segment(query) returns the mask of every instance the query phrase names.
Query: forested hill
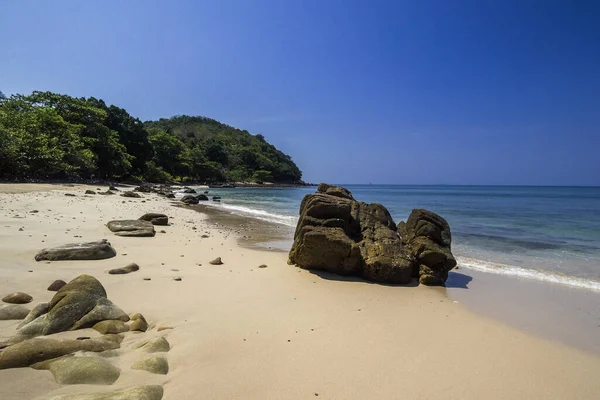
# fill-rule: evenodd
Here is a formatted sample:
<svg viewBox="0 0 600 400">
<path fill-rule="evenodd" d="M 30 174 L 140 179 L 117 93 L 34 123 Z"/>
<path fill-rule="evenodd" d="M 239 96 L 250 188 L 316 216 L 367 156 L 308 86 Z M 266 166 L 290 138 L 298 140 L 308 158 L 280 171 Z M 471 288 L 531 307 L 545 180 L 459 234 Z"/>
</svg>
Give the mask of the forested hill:
<svg viewBox="0 0 600 400">
<path fill-rule="evenodd" d="M 175 135 L 190 152 L 193 170 L 200 174 L 196 179 L 223 180 L 220 174 L 224 172 L 224 178 L 229 181 L 266 181 L 296 183 L 301 181 L 302 173 L 290 157 L 268 143 L 262 135 L 253 135 L 245 130 L 240 130 L 206 117 L 177 116 L 167 119 L 163 118 L 157 121 L 148 121 L 143 124 L 151 136 L 164 135 Z"/>
<path fill-rule="evenodd" d="M 79 98 L 48 92 L 34 92 L 30 95 L 0 96 L 0 179 L 10 180 L 29 179 L 79 179 L 144 180 L 159 182 L 175 180 L 202 182 L 231 182 L 244 181 L 286 183 L 301 183 L 302 173 L 289 156 L 269 144 L 262 135 L 254 135 L 205 117 L 180 116 L 143 123 L 125 110 L 95 98 Z"/>
</svg>

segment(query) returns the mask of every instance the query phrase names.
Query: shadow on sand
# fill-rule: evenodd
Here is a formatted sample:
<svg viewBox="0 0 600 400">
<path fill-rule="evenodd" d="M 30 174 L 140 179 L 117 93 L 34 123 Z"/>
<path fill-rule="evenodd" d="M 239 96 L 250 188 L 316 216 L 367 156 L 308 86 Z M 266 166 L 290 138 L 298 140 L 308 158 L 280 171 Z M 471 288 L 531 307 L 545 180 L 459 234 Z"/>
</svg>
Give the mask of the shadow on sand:
<svg viewBox="0 0 600 400">
<path fill-rule="evenodd" d="M 390 284 L 373 282 L 365 280 L 359 277 L 353 276 L 348 276 L 338 275 L 330 272 L 318 270 L 314 270 L 304 269 L 314 275 L 326 280 L 338 281 L 347 282 L 356 282 L 383 286 L 396 287 L 415 287 L 419 285 L 417 280 L 413 279 L 410 283 L 406 284 Z"/>
<path fill-rule="evenodd" d="M 445 284 L 445 288 L 451 288 L 468 289 L 468 284 L 472 281 L 472 277 L 461 273 L 455 272 L 449 272 L 448 278 Z"/>
</svg>

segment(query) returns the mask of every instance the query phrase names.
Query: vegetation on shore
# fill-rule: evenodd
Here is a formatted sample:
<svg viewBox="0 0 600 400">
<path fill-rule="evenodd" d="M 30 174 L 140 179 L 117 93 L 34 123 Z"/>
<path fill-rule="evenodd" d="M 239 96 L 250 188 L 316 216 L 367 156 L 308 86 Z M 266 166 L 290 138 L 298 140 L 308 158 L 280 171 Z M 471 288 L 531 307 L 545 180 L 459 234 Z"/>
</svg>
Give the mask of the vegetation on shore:
<svg viewBox="0 0 600 400">
<path fill-rule="evenodd" d="M 254 135 L 205 117 L 176 116 L 172 118 L 143 122 L 132 116 L 125 110 L 95 98 L 79 98 L 48 92 L 36 92 L 26 96 L 18 94 L 6 97 L 0 93 L 0 179 L 82 179 L 145 180 L 154 182 L 179 181 L 211 182 L 240 181 L 287 183 L 301 183 L 302 173 L 290 157 L 269 144 L 262 135 Z"/>
</svg>

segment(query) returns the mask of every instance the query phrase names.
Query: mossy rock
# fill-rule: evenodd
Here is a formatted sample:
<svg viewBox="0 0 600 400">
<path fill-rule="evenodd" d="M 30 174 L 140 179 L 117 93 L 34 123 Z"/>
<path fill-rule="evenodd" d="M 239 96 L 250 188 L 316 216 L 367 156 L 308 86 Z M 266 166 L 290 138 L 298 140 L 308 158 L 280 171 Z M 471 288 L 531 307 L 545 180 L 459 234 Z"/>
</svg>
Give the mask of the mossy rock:
<svg viewBox="0 0 600 400">
<path fill-rule="evenodd" d="M 64 384 L 87 384 L 110 385 L 114 383 L 120 376 L 120 369 L 116 367 L 104 358 L 81 356 L 83 357 L 68 356 L 57 359 L 50 360 L 35 364 L 31 367 L 35 369 L 45 369 L 51 371 L 57 383 Z"/>
<path fill-rule="evenodd" d="M 169 370 L 168 362 L 165 356 L 153 356 L 148 358 L 141 360 L 133 364 L 131 368 L 138 370 L 144 370 L 156 374 L 166 375 Z"/>
</svg>

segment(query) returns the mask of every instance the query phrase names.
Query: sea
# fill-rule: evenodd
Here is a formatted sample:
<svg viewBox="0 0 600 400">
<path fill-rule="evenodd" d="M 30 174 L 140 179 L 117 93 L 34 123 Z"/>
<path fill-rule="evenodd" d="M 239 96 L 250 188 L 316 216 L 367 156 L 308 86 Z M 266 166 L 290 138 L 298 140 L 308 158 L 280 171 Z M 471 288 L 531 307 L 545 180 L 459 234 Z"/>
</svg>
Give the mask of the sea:
<svg viewBox="0 0 600 400">
<path fill-rule="evenodd" d="M 436 212 L 450 223 L 452 235 L 452 250 L 461 268 L 512 276 L 600 292 L 600 187 L 485 186 L 415 185 L 342 185 L 350 190 L 358 201 L 380 203 L 389 210 L 396 223 L 407 219 L 412 209 L 423 208 Z M 210 195 L 222 196 L 221 202 L 209 202 L 210 206 L 232 213 L 292 228 L 296 226 L 300 203 L 304 195 L 316 192 L 316 187 L 285 188 L 261 188 L 236 188 L 208 189 Z M 283 246 L 291 246 L 293 228 Z M 197 188 L 200 193 L 206 189 Z"/>
</svg>

